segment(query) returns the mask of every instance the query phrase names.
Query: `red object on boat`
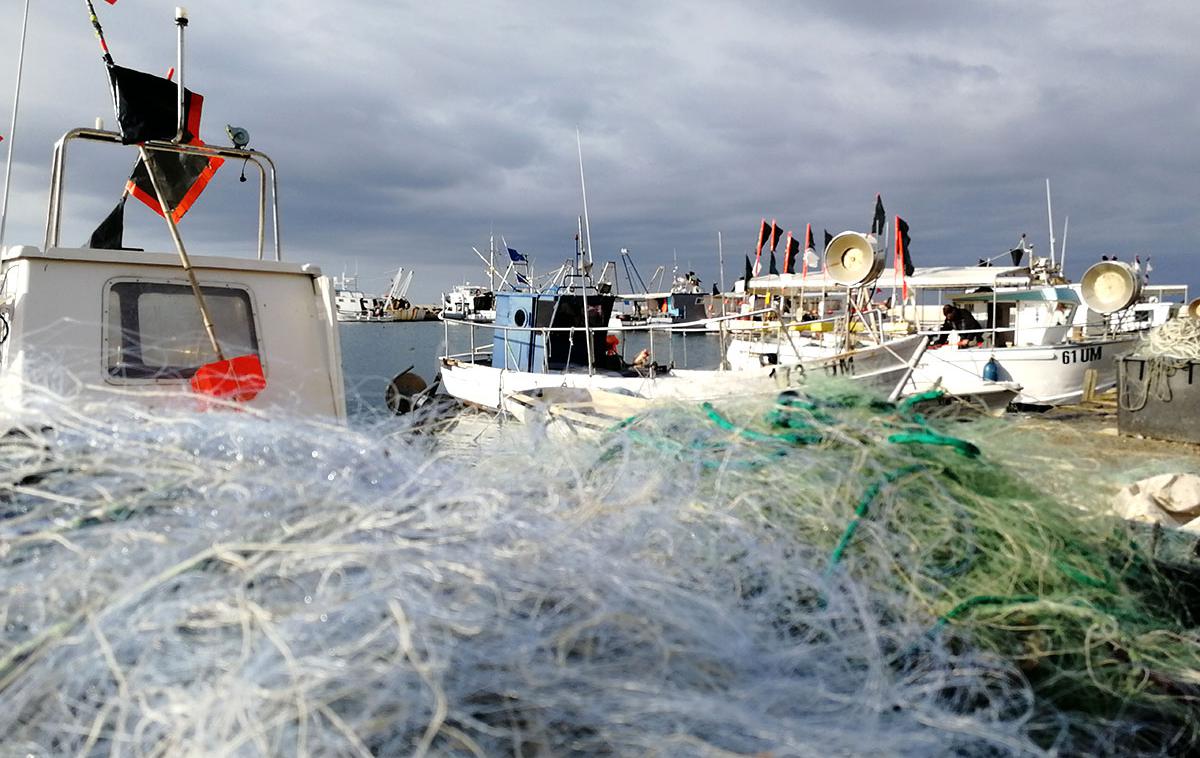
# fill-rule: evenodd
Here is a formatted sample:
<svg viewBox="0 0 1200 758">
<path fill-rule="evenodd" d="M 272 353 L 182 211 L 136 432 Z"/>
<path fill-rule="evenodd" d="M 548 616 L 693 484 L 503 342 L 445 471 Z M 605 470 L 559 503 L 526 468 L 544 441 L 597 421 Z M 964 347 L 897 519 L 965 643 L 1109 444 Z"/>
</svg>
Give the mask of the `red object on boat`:
<svg viewBox="0 0 1200 758">
<path fill-rule="evenodd" d="M 204 365 L 199 368 L 191 380 L 191 387 L 198 393 L 218 398 L 244 402 L 250 401 L 267 386 L 259 355 L 249 354 Z"/>
</svg>

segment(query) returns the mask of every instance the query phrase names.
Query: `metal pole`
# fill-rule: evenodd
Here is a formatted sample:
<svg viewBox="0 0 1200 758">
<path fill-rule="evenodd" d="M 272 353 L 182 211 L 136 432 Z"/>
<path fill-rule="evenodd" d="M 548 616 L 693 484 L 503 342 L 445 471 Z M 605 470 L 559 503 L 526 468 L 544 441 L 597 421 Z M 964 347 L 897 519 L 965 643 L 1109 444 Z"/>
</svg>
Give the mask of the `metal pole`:
<svg viewBox="0 0 1200 758">
<path fill-rule="evenodd" d="M 170 233 L 181 259 L 183 268 L 198 303 L 207 336 L 219 360 L 224 362 L 225 358 L 218 342 L 212 319 L 177 228 L 171 209 L 168 205 L 157 176 L 154 164 L 149 151 L 144 145 L 139 147 L 142 159 L 146 166 L 148 174 Z"/>
<path fill-rule="evenodd" d="M 719 230 L 718 233 L 719 270 L 720 288 L 722 294 L 726 291 L 725 286 L 725 277 L 723 253 L 723 245 L 722 234 Z"/>
<path fill-rule="evenodd" d="M 582 153 L 580 130 L 577 127 L 577 144 L 580 168 L 581 184 L 584 215 L 584 227 L 586 234 L 588 269 L 590 270 L 592 262 L 592 245 L 590 235 L 590 220 L 588 213 L 586 194 L 586 187 L 584 177 Z"/>
<path fill-rule="evenodd" d="M 17 73 L 10 129 L 8 139 L 3 199 L 0 203 L 0 252 L 4 247 L 4 242 L 11 182 L 13 147 L 16 132 L 23 67 L 23 62 L 27 32 L 27 23 L 29 14 L 30 0 L 25 0 L 18 56 Z"/>
<path fill-rule="evenodd" d="M 186 115 L 186 103 L 184 69 L 184 35 L 185 29 L 188 24 L 187 8 L 177 7 L 175 11 L 175 18 L 177 26 L 177 62 L 176 66 L 177 84 L 177 131 L 174 142 L 185 143 Z"/>
<path fill-rule="evenodd" d="M 1051 204 L 1050 182 L 1047 177 L 1046 182 L 1047 207 L 1050 245 L 1050 269 L 1054 269 L 1055 259 L 1055 242 Z"/>
</svg>

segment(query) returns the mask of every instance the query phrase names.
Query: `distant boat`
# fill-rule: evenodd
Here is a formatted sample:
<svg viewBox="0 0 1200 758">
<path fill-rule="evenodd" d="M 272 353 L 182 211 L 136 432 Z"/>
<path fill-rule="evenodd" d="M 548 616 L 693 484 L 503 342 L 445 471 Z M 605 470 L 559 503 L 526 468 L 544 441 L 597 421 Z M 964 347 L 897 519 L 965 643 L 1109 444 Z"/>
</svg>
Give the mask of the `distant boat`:
<svg viewBox="0 0 1200 758">
<path fill-rule="evenodd" d="M 443 294 L 441 314 L 441 319 L 462 320 L 483 323 L 491 323 L 495 318 L 495 295 L 488 286 L 464 284 L 453 287 L 450 291 Z"/>
<path fill-rule="evenodd" d="M 435 309 L 410 303 L 406 297 L 415 272 L 400 267 L 393 279 L 387 295 L 371 297 L 358 288 L 356 276 L 343 275 L 334 279 L 338 322 L 400 322 L 434 320 L 437 316 Z"/>
</svg>

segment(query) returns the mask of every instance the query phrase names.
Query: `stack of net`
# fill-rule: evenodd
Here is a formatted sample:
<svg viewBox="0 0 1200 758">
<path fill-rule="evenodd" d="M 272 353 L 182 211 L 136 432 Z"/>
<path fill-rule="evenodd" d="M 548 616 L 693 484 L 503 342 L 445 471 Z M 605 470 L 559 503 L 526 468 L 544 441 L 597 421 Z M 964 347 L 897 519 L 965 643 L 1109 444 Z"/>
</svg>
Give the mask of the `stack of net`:
<svg viewBox="0 0 1200 758">
<path fill-rule="evenodd" d="M 156 415 L 111 403 L 92 406 L 47 395 L 19 419 L 0 447 L 0 752 L 21 754 L 628 755 L 1026 754 L 1107 749 L 1178 752 L 1196 745 L 1197 628 L 1168 585 L 1113 521 L 1077 510 L 988 444 L 1012 437 L 991 422 L 948 428 L 907 409 L 845 396 L 660 408 L 595 435 L 558 436 L 552 428 L 512 426 L 485 444 L 451 447 L 434 438 L 223 413 Z M 1108 483 L 1080 478 L 1066 484 L 1098 496 Z"/>
</svg>

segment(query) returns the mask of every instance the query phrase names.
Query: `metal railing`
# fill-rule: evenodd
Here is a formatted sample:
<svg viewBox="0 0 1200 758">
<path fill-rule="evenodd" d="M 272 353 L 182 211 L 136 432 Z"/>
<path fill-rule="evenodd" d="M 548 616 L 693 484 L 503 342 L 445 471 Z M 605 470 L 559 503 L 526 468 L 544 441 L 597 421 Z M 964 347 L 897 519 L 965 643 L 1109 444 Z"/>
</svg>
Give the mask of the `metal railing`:
<svg viewBox="0 0 1200 758">
<path fill-rule="evenodd" d="M 265 227 L 267 211 L 267 187 L 269 178 L 271 197 L 270 210 L 276 261 L 282 261 L 276 166 L 269 156 L 258 151 L 216 146 L 151 141 L 143 144 L 148 151 L 167 152 L 244 161 L 254 164 L 259 170 L 258 237 L 257 251 L 259 260 L 263 260 L 265 251 Z M 63 201 L 62 197 L 68 145 L 74 139 L 121 145 L 120 134 L 99 129 L 77 128 L 69 131 L 55 143 L 51 171 L 51 182 L 46 221 L 45 246 L 47 250 L 59 245 Z"/>
<path fill-rule="evenodd" d="M 723 324 L 737 319 L 774 311 L 770 308 L 747 313 L 713 317 L 681 324 L 664 324 L 647 327 L 578 326 L 562 327 L 542 327 L 503 325 L 456 319 L 443 319 L 445 352 L 441 359 L 446 360 L 464 361 L 474 364 L 476 359 L 494 355 L 494 337 L 491 345 L 477 346 L 475 330 L 480 329 L 503 332 L 504 356 L 516 359 L 509 336 L 513 333 L 541 334 L 543 346 L 548 345 L 551 333 L 568 333 L 568 345 L 573 349 L 576 333 L 583 333 L 586 340 L 597 334 L 632 332 L 649 332 L 649 346 L 650 360 L 654 361 L 653 336 L 654 331 L 671 331 L 681 326 L 700 326 L 718 322 L 722 336 L 722 363 L 724 363 L 724 342 L 726 331 Z M 465 353 L 450 353 L 450 328 L 453 323 L 456 328 L 464 328 L 470 333 L 470 351 Z M 541 353 L 540 373 L 550 373 L 549 352 L 544 346 Z M 588 354 L 587 366 L 589 373 L 594 373 L 596 360 Z M 563 368 L 564 373 L 571 366 L 571 351 L 570 347 Z"/>
</svg>

